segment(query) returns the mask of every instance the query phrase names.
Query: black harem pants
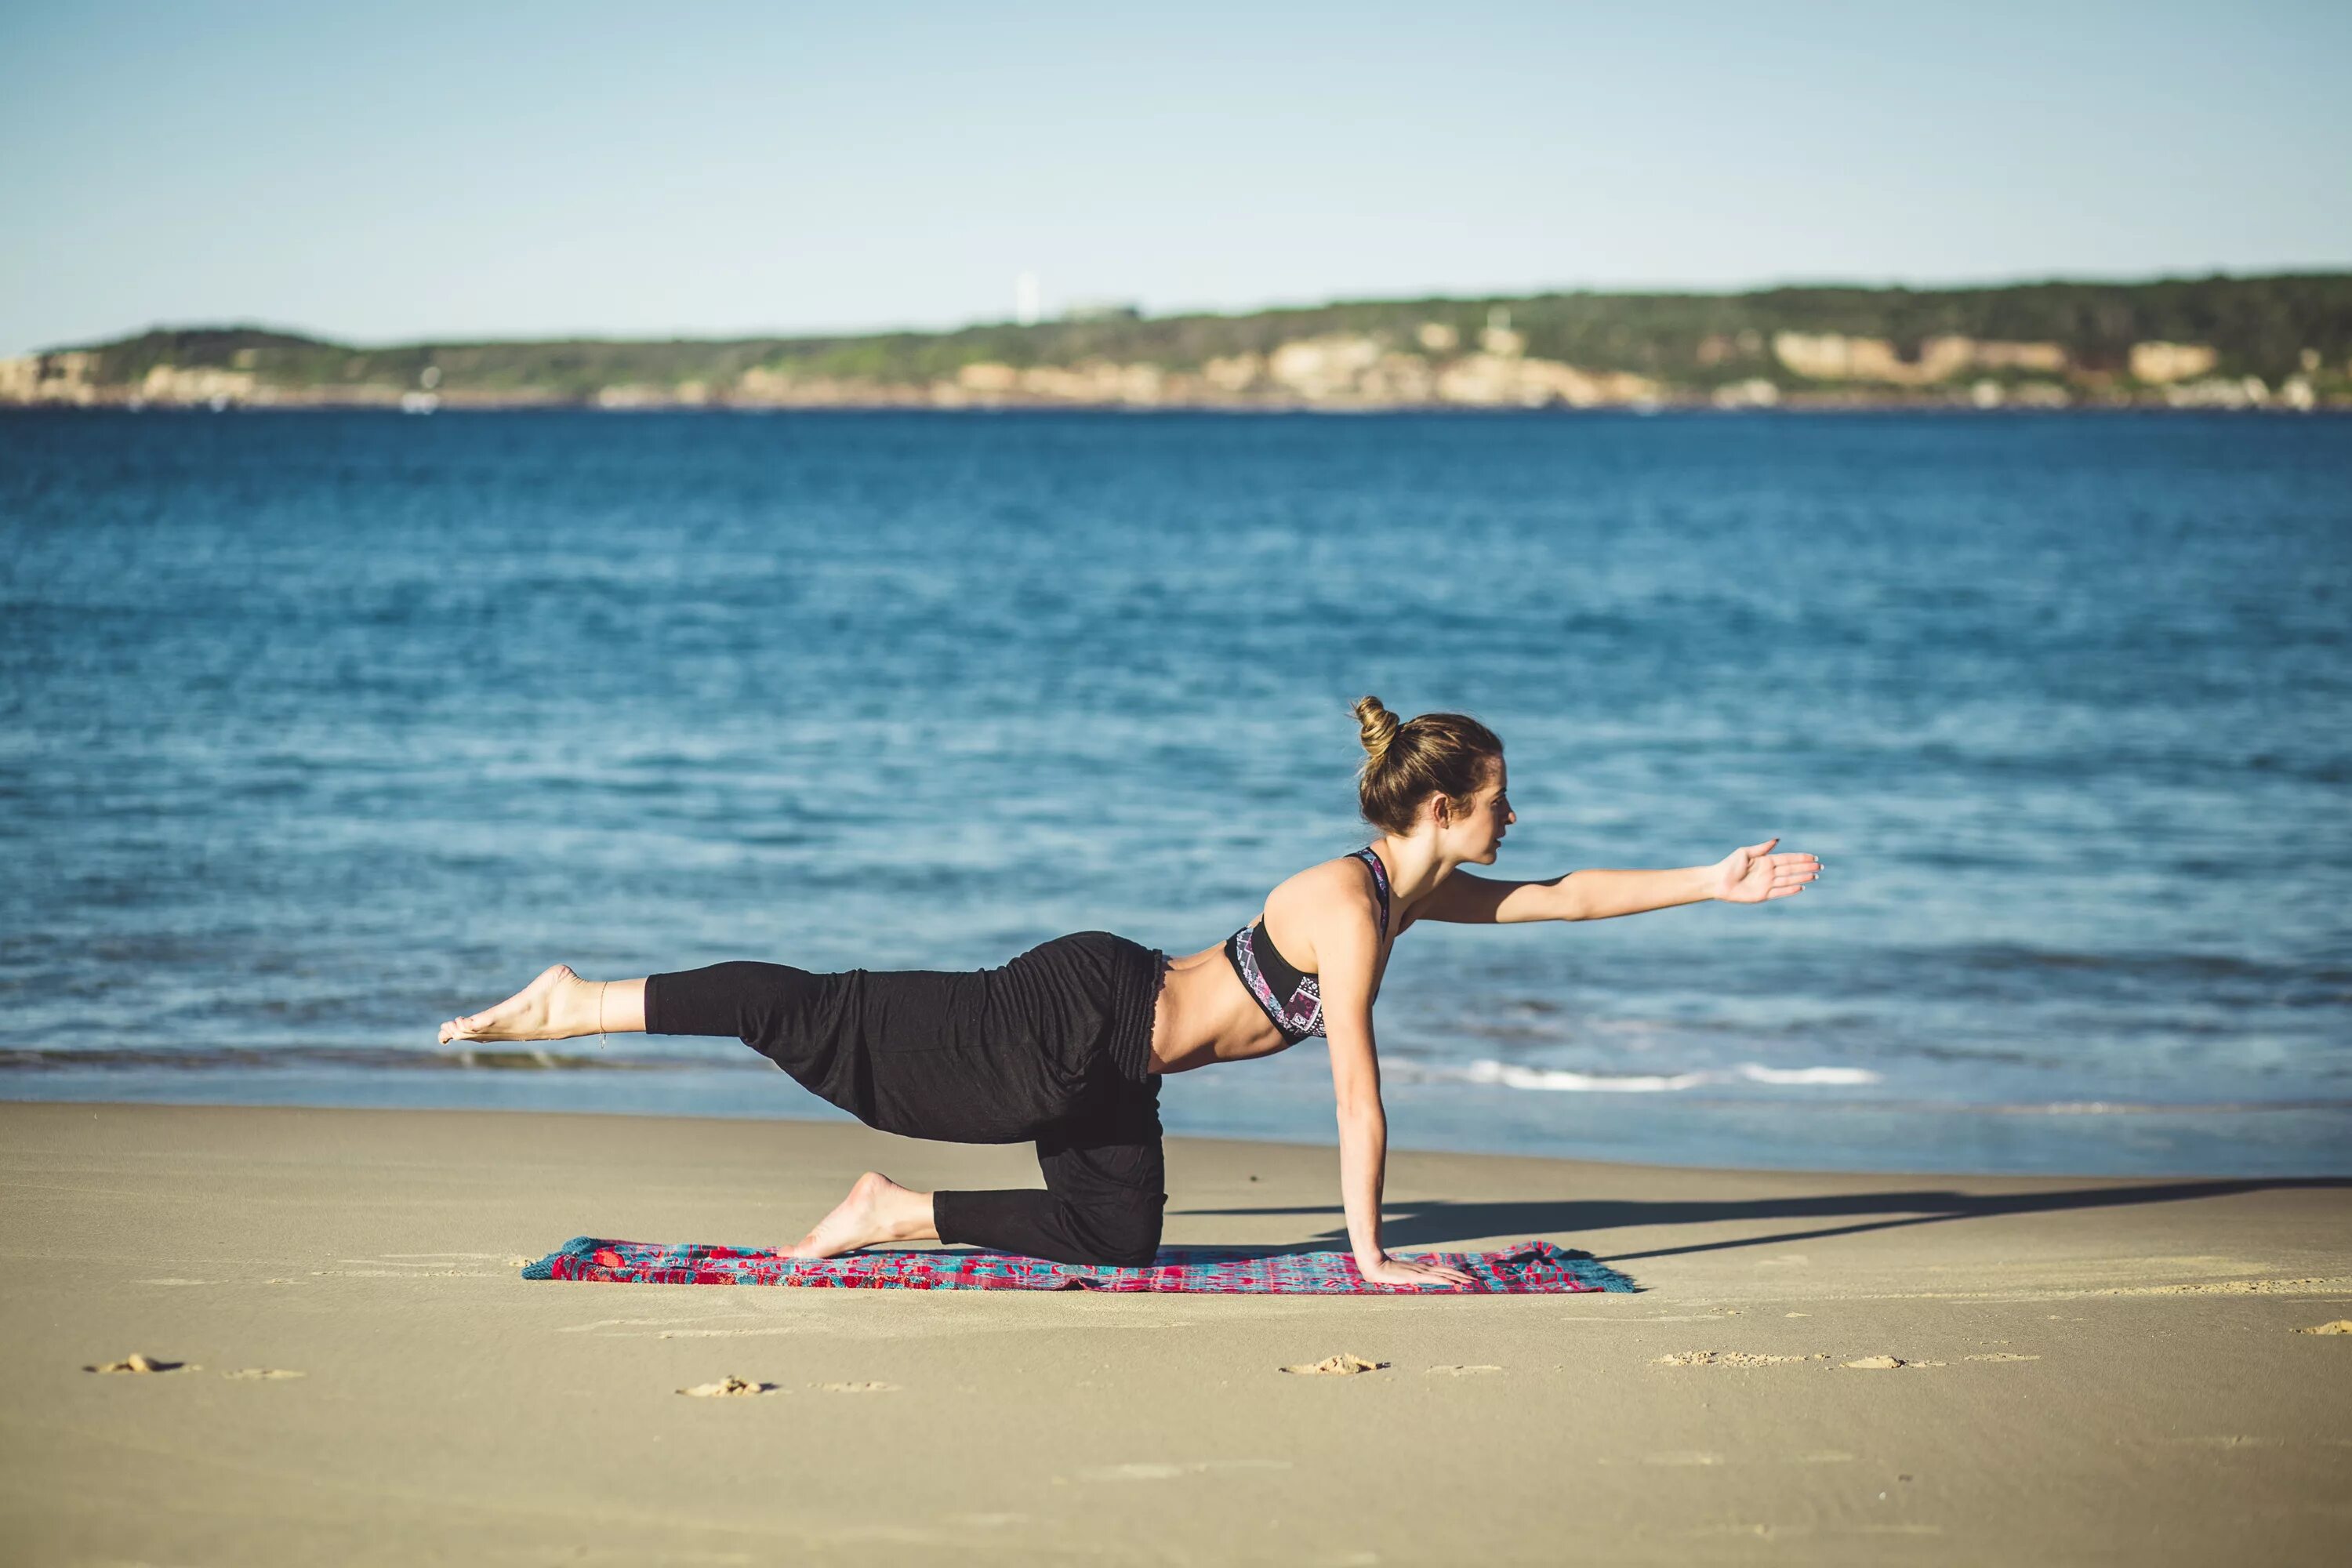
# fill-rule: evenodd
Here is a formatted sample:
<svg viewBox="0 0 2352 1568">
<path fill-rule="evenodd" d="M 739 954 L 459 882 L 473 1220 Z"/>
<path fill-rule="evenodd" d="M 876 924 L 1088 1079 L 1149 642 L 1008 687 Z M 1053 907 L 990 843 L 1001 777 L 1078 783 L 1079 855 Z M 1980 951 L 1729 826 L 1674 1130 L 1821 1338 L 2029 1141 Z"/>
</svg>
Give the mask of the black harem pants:
<svg viewBox="0 0 2352 1568">
<path fill-rule="evenodd" d="M 1055 937 L 996 968 L 974 972 L 900 971 L 819 973 L 773 963 L 737 962 L 648 977 L 644 999 L 647 1034 L 734 1036 L 770 1058 L 808 1089 L 872 1127 L 908 1136 L 955 1142 L 1035 1142 L 1045 1189 L 936 1192 L 933 1218 L 940 1240 L 1079 1264 L 1149 1265 L 1157 1250 L 1166 1200 L 1157 1076 L 1149 1071 L 1153 1013 L 1166 966 L 1163 954 L 1104 931 Z"/>
</svg>

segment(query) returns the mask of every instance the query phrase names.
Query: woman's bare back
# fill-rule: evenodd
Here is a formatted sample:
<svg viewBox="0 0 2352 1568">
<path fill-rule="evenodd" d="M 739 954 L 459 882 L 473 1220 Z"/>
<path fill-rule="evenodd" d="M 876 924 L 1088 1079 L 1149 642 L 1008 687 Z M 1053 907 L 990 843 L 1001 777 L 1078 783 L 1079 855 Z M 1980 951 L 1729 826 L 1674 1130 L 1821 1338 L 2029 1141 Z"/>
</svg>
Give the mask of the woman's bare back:
<svg viewBox="0 0 2352 1568">
<path fill-rule="evenodd" d="M 1222 941 L 1197 952 L 1170 959 L 1166 979 L 1155 1014 L 1151 1071 L 1162 1074 L 1275 1054 L 1289 1043 L 1235 973 Z M 1259 934 L 1304 973 L 1317 973 L 1321 967 L 1312 931 L 1335 906 L 1345 909 L 1365 895 L 1368 884 L 1363 867 L 1350 855 L 1307 867 L 1278 884 L 1266 897 Z M 1412 921 L 1409 915 L 1399 920 L 1381 944 L 1372 983 L 1375 997 L 1395 938 Z"/>
</svg>

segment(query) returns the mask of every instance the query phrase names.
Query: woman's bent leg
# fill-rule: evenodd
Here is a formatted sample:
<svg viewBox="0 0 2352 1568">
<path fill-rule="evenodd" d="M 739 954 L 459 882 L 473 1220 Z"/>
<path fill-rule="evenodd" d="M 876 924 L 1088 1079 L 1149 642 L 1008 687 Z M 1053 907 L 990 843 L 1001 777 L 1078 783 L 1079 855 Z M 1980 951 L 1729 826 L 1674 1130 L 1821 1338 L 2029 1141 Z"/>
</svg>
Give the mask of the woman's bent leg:
<svg viewBox="0 0 2352 1568">
<path fill-rule="evenodd" d="M 797 1243 L 783 1250 L 786 1257 L 824 1258 L 885 1242 L 936 1238 L 931 1194 L 902 1187 L 877 1172 L 862 1173 L 847 1196 Z"/>
<path fill-rule="evenodd" d="M 1157 1104 L 1159 1079 L 1139 1085 L 1122 1080 L 1107 1087 L 1102 1103 L 1064 1127 L 1053 1129 L 1037 1142 L 1039 1162 L 1047 1184 L 1045 1190 L 941 1191 L 932 1194 L 933 1220 L 939 1239 L 1070 1263 L 1139 1267 L 1151 1263 L 1158 1250 L 1166 1200 L 1163 1147 Z"/>
</svg>

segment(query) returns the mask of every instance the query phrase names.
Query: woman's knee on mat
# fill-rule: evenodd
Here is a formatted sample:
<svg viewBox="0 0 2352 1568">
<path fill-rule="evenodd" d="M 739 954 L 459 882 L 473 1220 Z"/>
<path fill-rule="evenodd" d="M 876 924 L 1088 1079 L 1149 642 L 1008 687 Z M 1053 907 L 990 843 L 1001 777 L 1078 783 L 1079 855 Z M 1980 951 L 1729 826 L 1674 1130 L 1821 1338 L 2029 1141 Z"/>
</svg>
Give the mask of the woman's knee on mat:
<svg viewBox="0 0 2352 1568">
<path fill-rule="evenodd" d="M 1148 1267 L 1157 1256 L 1163 1224 L 1164 1194 L 1139 1193 L 1116 1198 L 1097 1197 L 1087 1203 L 1069 1205 L 1073 1229 L 1103 1263 L 1122 1267 Z"/>
</svg>

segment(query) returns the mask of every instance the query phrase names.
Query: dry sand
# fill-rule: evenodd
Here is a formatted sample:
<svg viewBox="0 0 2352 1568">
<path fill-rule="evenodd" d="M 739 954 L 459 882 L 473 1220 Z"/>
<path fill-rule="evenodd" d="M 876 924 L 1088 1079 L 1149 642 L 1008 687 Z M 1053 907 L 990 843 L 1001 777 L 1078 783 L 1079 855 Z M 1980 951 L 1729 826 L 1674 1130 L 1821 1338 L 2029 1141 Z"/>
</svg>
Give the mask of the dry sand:
<svg viewBox="0 0 2352 1568">
<path fill-rule="evenodd" d="M 870 1563 L 938 1554 L 1022 1563 L 2322 1563 L 2352 1561 L 2352 1335 L 2297 1331 L 2344 1320 L 2352 1299 L 2352 1184 L 1757 1174 L 1398 1152 L 1388 1183 L 1392 1245 L 1453 1247 L 1544 1237 L 1603 1257 L 1644 1287 L 1637 1295 L 1411 1300 L 835 1291 L 523 1282 L 516 1268 L 578 1233 L 767 1246 L 793 1237 L 867 1165 L 926 1185 L 1034 1184 L 1025 1151 L 919 1145 L 845 1125 L 546 1115 L 0 1104 L 0 1236 L 7 1273 L 0 1345 L 0 1555 L 12 1563 Z M 1170 1243 L 1327 1243 L 1342 1234 L 1329 1148 L 1172 1141 Z M 1335 1355 L 1388 1364 L 1353 1376 L 1284 1375 Z M 96 1374 L 135 1352 L 177 1371 Z"/>
</svg>

